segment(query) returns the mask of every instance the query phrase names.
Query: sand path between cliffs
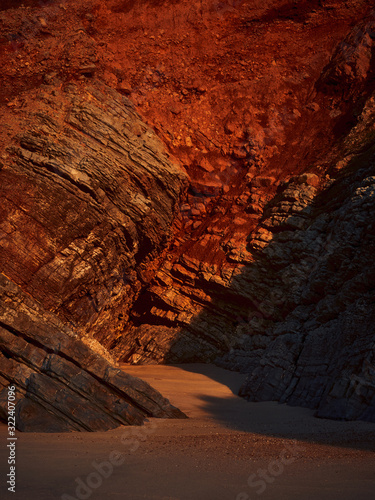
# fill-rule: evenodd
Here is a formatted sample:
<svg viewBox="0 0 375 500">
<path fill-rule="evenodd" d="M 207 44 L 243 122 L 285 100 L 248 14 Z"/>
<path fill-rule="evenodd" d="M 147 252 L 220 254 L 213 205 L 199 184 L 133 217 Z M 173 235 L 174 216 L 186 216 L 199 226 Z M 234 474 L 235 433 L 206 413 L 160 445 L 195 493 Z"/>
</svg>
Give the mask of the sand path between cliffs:
<svg viewBox="0 0 375 500">
<path fill-rule="evenodd" d="M 157 500 L 371 500 L 375 497 L 375 424 L 363 422 L 340 422 L 314 418 L 312 410 L 290 407 L 272 402 L 250 403 L 235 395 L 245 376 L 210 365 L 188 364 L 176 366 L 149 365 L 145 366 L 121 365 L 125 372 L 144 379 L 160 391 L 189 416 L 187 420 L 167 420 L 151 419 L 142 427 L 123 427 L 104 433 L 18 434 L 17 453 L 17 489 L 15 495 L 6 493 L 7 455 L 5 425 L 0 427 L 1 440 L 0 461 L 0 497 L 24 500 L 86 499 Z"/>
</svg>

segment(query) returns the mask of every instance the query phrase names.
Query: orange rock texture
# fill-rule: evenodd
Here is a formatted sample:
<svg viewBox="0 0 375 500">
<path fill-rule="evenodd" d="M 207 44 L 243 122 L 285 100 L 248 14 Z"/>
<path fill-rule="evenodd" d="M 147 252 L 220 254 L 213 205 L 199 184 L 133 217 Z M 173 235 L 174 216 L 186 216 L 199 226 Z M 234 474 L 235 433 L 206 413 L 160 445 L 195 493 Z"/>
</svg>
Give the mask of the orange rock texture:
<svg viewBox="0 0 375 500">
<path fill-rule="evenodd" d="M 0 130 L 1 271 L 45 308 L 72 326 L 81 336 L 95 338 L 118 359 L 132 363 L 210 361 L 250 374 L 241 393 L 252 399 L 276 399 L 318 408 L 322 416 L 374 419 L 373 310 L 373 209 L 374 79 L 375 14 L 366 0 L 205 0 L 116 0 L 30 1 L 2 2 L 0 17 L 0 115 L 3 125 Z"/>
</svg>

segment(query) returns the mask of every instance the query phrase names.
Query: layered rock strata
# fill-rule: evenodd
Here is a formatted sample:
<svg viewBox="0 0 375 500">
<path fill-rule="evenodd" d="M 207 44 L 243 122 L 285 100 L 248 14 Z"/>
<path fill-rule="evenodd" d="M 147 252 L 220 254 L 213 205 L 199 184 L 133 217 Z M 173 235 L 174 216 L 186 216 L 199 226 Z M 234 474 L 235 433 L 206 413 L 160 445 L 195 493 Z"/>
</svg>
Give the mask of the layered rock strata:
<svg viewBox="0 0 375 500">
<path fill-rule="evenodd" d="M 223 366 L 250 374 L 240 394 L 253 400 L 276 400 L 318 409 L 317 415 L 338 418 L 374 420 L 374 399 L 375 373 L 373 359 L 374 333 L 373 253 L 373 183 L 374 107 L 372 66 L 374 18 L 370 17 L 353 29 L 336 49 L 315 85 L 316 101 L 321 103 L 328 99 L 340 115 L 345 114 L 337 132 L 339 137 L 323 164 L 305 172 L 278 179 L 270 174 L 256 175 L 250 171 L 244 176 L 243 195 L 233 199 L 228 195 L 203 218 L 202 228 L 190 244 L 183 242 L 174 249 L 169 261 L 165 261 L 142 299 L 147 306 L 147 313 L 137 301 L 131 315 L 132 325 L 123 341 L 115 349 L 125 360 L 138 363 L 153 362 L 186 362 L 211 360 Z M 182 219 L 195 216 L 194 204 L 182 205 Z M 254 227 L 244 242 L 243 229 L 252 223 Z M 231 224 L 222 225 L 233 212 Z"/>
<path fill-rule="evenodd" d="M 3 153 L 0 174 L 1 219 L 0 226 L 0 269 L 11 282 L 2 277 L 1 374 L 3 386 L 14 383 L 18 390 L 17 423 L 19 430 L 105 430 L 121 424 L 140 424 L 146 416 L 182 416 L 146 384 L 128 377 L 91 350 L 112 358 L 92 335 L 101 340 L 121 333 L 132 303 L 153 274 L 156 260 L 168 242 L 172 217 L 184 184 L 185 174 L 171 162 L 155 135 L 140 119 L 126 98 L 98 84 L 89 86 L 78 83 L 62 88 L 46 86 L 29 94 L 22 111 L 13 117 L 13 135 Z M 79 342 L 78 337 L 86 339 L 86 345 Z"/>
<path fill-rule="evenodd" d="M 140 425 L 146 417 L 184 418 L 184 414 L 174 407 L 155 390 L 144 381 L 126 374 L 96 353 L 80 340 L 79 336 L 59 320 L 55 315 L 45 311 L 39 304 L 3 275 L 0 275 L 0 417 L 7 421 L 8 411 L 8 387 L 15 384 L 16 398 L 15 420 L 18 430 L 37 432 L 100 431 L 112 429 L 121 425 Z"/>
<path fill-rule="evenodd" d="M 0 110 L 2 122 L 9 124 L 0 131 L 0 143 L 5 148 L 1 184 L 4 202 L 2 267 L 10 278 L 82 335 L 101 342 L 117 358 L 131 363 L 209 361 L 250 374 L 241 394 L 253 400 L 275 399 L 318 409 L 318 415 L 373 420 L 372 310 L 372 192 L 374 128 L 374 60 L 375 16 L 366 0 L 296 2 L 273 0 L 138 2 L 82 0 L 39 8 L 28 6 L 3 13 L 0 102 L 8 104 Z M 129 96 L 189 174 L 187 190 L 182 169 L 174 166 L 156 139 L 121 95 Z M 22 180 L 20 192 L 13 189 Z"/>
<path fill-rule="evenodd" d="M 0 269 L 10 278 L 45 307 L 85 333 L 95 333 L 99 340 L 105 339 L 111 329 L 112 337 L 127 323 L 128 311 L 139 292 L 152 275 L 155 261 L 166 245 L 171 234 L 170 227 L 174 211 L 184 184 L 184 173 L 170 161 L 161 143 L 154 134 L 140 119 L 127 99 L 105 87 L 72 84 L 62 89 L 47 86 L 30 94 L 22 112 L 17 115 L 18 135 L 10 140 L 3 158 L 0 174 L 1 236 Z"/>
</svg>

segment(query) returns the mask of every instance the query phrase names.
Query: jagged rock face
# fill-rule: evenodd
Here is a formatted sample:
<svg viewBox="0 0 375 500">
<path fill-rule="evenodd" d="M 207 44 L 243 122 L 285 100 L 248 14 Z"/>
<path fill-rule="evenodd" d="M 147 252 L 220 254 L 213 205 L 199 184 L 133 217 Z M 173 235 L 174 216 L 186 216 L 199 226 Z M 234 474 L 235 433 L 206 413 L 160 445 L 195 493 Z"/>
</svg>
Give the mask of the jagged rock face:
<svg viewBox="0 0 375 500">
<path fill-rule="evenodd" d="M 194 142 L 195 147 L 173 150 L 186 161 L 191 184 L 175 223 L 176 235 L 167 260 L 163 263 L 151 285 L 134 305 L 126 334 L 115 347 L 115 354 L 130 362 L 164 361 L 168 362 L 213 360 L 235 345 L 243 323 L 250 316 L 257 315 L 259 307 L 274 289 L 274 278 L 258 254 L 258 250 L 267 247 L 277 231 L 305 229 L 314 198 L 347 163 L 349 157 L 372 144 L 372 132 L 356 130 L 346 142 L 356 124 L 365 118 L 364 105 L 373 92 L 373 69 L 368 63 L 373 55 L 374 16 L 366 12 L 358 2 L 345 5 L 332 1 L 329 6 L 340 16 L 340 28 L 327 23 L 327 11 L 324 1 L 308 12 L 305 5 L 282 15 L 277 10 L 264 16 L 257 11 L 260 3 L 252 2 L 252 15 L 246 9 L 251 6 L 245 2 L 238 10 L 232 8 L 220 21 L 218 31 L 224 29 L 240 44 L 241 36 L 232 27 L 241 14 L 251 26 L 258 20 L 263 30 L 247 31 L 248 36 L 255 44 L 255 31 L 263 48 L 271 34 L 277 41 L 282 37 L 289 56 L 265 67 L 259 66 L 257 76 L 246 80 L 247 94 L 252 100 L 236 94 L 237 112 L 228 123 L 221 114 L 226 106 L 234 105 L 231 83 L 224 79 L 217 84 L 228 101 L 221 110 L 214 109 L 221 116 L 223 131 L 218 144 L 225 144 L 221 158 L 197 173 L 195 160 L 191 157 L 202 152 L 198 143 Z M 252 133 L 245 137 L 241 120 L 247 116 L 244 108 L 238 109 L 239 103 L 252 111 L 248 118 Z M 253 58 L 276 56 L 274 52 L 265 50 L 247 54 L 245 69 Z M 306 51 L 306 43 L 295 48 L 295 40 L 303 33 L 304 38 L 312 44 L 314 57 Z M 220 187 L 211 183 L 209 176 L 224 176 L 224 163 L 230 173 Z M 289 65 L 292 52 L 295 56 L 294 63 L 299 64 L 303 58 L 304 67 L 298 66 L 299 79 Z M 274 67 L 274 86 L 265 86 L 266 72 Z M 180 120 L 188 121 L 186 115 L 197 104 L 192 99 Z M 225 62 L 219 41 L 215 50 Z M 265 113 L 272 124 L 259 119 L 261 113 Z M 206 22 L 214 24 L 213 17 L 207 14 Z M 206 104 L 202 96 L 200 104 L 203 110 Z M 233 153 L 240 148 L 242 157 Z M 157 111 L 148 109 L 148 117 Z M 277 315 L 273 321 L 279 321 L 283 316 Z M 264 330 L 271 320 L 266 318 Z M 164 91 L 157 87 L 158 96 Z M 337 75 L 346 75 L 341 81 Z M 259 84 L 265 87 L 262 94 Z"/>
<path fill-rule="evenodd" d="M 272 317 L 272 307 L 293 311 L 267 330 L 260 341 L 265 348 L 259 351 L 259 336 L 253 337 L 253 325 L 247 328 L 248 338 L 244 337 L 242 347 L 225 356 L 225 363 L 251 372 L 240 393 L 252 400 L 274 400 L 318 409 L 317 415 L 324 417 L 370 420 L 375 420 L 375 399 L 374 338 L 375 300 L 374 289 L 375 267 L 373 259 L 375 248 L 375 227 L 373 217 L 375 206 L 374 148 L 369 156 L 357 158 L 351 174 L 337 181 L 315 200 L 317 215 L 310 219 L 305 230 L 292 232 L 284 229 L 264 251 L 269 270 L 276 279 L 271 291 L 282 290 L 276 302 L 271 294 L 268 314 Z"/>
<path fill-rule="evenodd" d="M 21 113 L 18 125 L 21 130 L 3 156 L 3 167 L 0 173 L 0 191 L 2 223 L 0 227 L 2 248 L 0 255 L 0 269 L 43 305 L 86 333 L 95 333 L 99 339 L 105 339 L 111 329 L 111 339 L 115 338 L 126 323 L 129 308 L 143 285 L 152 275 L 153 261 L 165 247 L 170 235 L 170 226 L 174 209 L 183 185 L 184 173 L 169 161 L 159 140 L 141 121 L 125 98 L 103 87 L 71 85 L 64 89 L 46 88 L 29 95 L 30 112 Z"/>
<path fill-rule="evenodd" d="M 191 245 L 183 245 L 177 258 L 164 263 L 142 300 L 147 304 L 148 314 L 137 302 L 132 312 L 133 325 L 116 350 L 128 361 L 140 363 L 149 362 L 213 361 L 228 368 L 251 373 L 240 394 L 253 400 L 278 400 L 318 409 L 318 416 L 338 418 L 375 420 L 374 326 L 373 262 L 374 240 L 373 156 L 367 152 L 374 144 L 373 126 L 374 118 L 372 71 L 366 61 L 371 60 L 374 19 L 371 17 L 354 28 L 336 50 L 316 83 L 316 101 L 321 103 L 328 95 L 341 112 L 346 105 L 341 94 L 352 100 L 352 107 L 362 111 L 349 129 L 344 127 L 324 167 L 331 175 L 324 177 L 310 172 L 286 177 L 286 181 L 276 182 L 275 176 L 247 174 L 242 196 L 236 198 L 241 208 L 233 212 L 232 224 L 219 229 L 205 221 L 206 231 Z M 236 223 L 245 225 L 250 218 L 256 223 L 245 245 L 232 231 Z M 343 72 L 349 75 L 341 84 L 333 83 L 332 76 Z M 217 252 L 225 252 L 226 264 L 217 264 Z M 216 206 L 218 221 L 229 212 Z M 181 208 L 192 213 L 192 204 Z M 269 196 L 277 183 L 275 196 Z M 205 258 L 199 258 L 204 248 Z"/>
<path fill-rule="evenodd" d="M 239 394 L 253 401 L 275 400 L 316 409 L 319 417 L 375 421 L 375 296 L 374 291 L 375 269 L 374 259 L 375 247 L 375 154 L 373 144 L 369 150 L 350 159 L 338 179 L 317 195 L 318 176 L 311 174 L 295 176 L 279 187 L 279 192 L 265 210 L 257 231 L 251 235 L 250 251 L 256 256 L 253 262 L 241 265 L 229 279 L 215 280 L 218 289 L 209 296 L 199 289 L 188 297 L 181 298 L 175 289 L 163 290 L 160 285 L 170 282 L 168 274 L 185 279 L 182 291 L 186 293 L 186 280 L 196 286 L 197 280 L 205 272 L 199 262 L 182 261 L 177 265 L 166 265 L 158 274 L 159 288 L 155 285 L 151 290 L 171 306 L 163 318 L 165 325 L 155 327 L 140 325 L 132 330 L 137 345 L 126 354 L 134 362 L 212 360 L 223 367 L 250 373 Z M 374 117 L 373 99 L 363 112 L 367 119 L 357 128 L 367 130 L 372 128 Z M 192 315 L 194 299 L 207 302 L 198 318 Z M 357 135 L 358 129 L 348 137 L 347 147 Z M 158 305 L 156 299 L 151 313 L 155 314 Z M 212 274 L 208 274 L 207 284 L 213 281 Z M 129 336 L 123 343 L 131 341 Z"/>
<path fill-rule="evenodd" d="M 2 227 L 8 246 L 1 264 L 6 274 L 62 319 L 73 322 L 82 333 L 93 335 L 119 359 L 134 363 L 212 361 L 250 374 L 241 394 L 254 400 L 275 399 L 317 408 L 321 416 L 373 419 L 371 323 L 372 229 L 368 206 L 372 206 L 372 156 L 363 154 L 374 145 L 374 15 L 367 0 L 288 2 L 281 0 L 137 2 L 117 0 L 79 0 L 34 9 L 27 7 L 3 13 L 3 54 L 0 60 L 4 84 L 0 89 L 1 119 L 10 125 L 0 133 L 0 144 L 8 147 L 16 129 L 20 132 L 2 163 L 6 196 L 15 197 L 15 176 L 26 179 L 20 194 L 5 206 L 22 230 L 15 231 L 10 223 Z M 184 181 L 182 170 L 172 166 L 160 149 L 138 135 L 145 127 L 120 95 L 128 95 L 188 173 L 188 188 L 179 199 Z M 24 230 L 27 215 L 37 215 Z M 362 315 L 360 299 L 369 305 Z M 27 125 L 25 108 L 32 103 Z M 364 232 L 360 246 L 352 244 Z M 352 338 L 352 324 L 357 326 L 356 337 Z M 7 256 L 15 254 L 15 265 Z"/>
<path fill-rule="evenodd" d="M 127 99 L 98 83 L 89 86 L 78 83 L 61 88 L 48 86 L 29 93 L 19 114 L 13 117 L 12 134 L 2 155 L 0 178 L 1 220 L 0 225 L 0 267 L 2 272 L 25 293 L 3 278 L 1 300 L 1 368 L 2 400 L 6 401 L 7 386 L 14 383 L 17 388 L 17 426 L 20 431 L 108 430 L 122 424 L 140 424 L 146 416 L 178 416 L 182 415 L 147 384 L 129 377 L 94 353 L 92 349 L 110 359 L 104 348 L 93 338 L 114 340 L 120 335 L 127 321 L 129 309 L 142 288 L 153 276 L 156 260 L 168 242 L 173 214 L 184 184 L 185 174 L 169 158 L 157 137 L 140 119 Z M 86 345 L 78 341 L 78 335 L 86 340 Z M 1 416 L 6 419 L 5 409 Z"/>
<path fill-rule="evenodd" d="M 7 410 L 8 386 L 14 384 L 16 388 L 16 421 L 18 430 L 37 432 L 95 431 L 112 429 L 121 425 L 140 425 L 147 416 L 174 418 L 184 418 L 184 414 L 174 407 L 154 389 L 140 379 L 128 375 L 112 365 L 85 345 L 74 332 L 65 325 L 54 315 L 45 311 L 40 305 L 4 276 L 0 276 L 0 418 L 7 420 Z"/>
</svg>

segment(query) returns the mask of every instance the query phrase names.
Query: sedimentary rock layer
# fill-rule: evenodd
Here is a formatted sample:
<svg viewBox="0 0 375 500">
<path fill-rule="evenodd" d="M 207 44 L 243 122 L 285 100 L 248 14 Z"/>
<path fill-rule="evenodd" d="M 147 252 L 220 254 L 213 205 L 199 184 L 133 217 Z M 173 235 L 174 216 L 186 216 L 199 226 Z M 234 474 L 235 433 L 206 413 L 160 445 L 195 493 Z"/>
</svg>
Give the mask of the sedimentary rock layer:
<svg viewBox="0 0 375 500">
<path fill-rule="evenodd" d="M 322 165 L 281 179 L 269 173 L 271 163 L 263 167 L 264 175 L 258 175 L 250 169 L 244 178 L 241 195 L 223 197 L 210 213 L 203 207 L 198 216 L 192 203 L 181 206 L 182 219 L 203 219 L 203 229 L 190 244 L 182 240 L 169 260 L 164 262 L 151 285 L 132 309 L 132 325 L 115 350 L 126 360 L 139 363 L 149 362 L 210 361 L 251 374 L 240 394 L 255 400 L 274 399 L 318 409 L 318 415 L 339 418 L 374 420 L 374 400 L 375 374 L 373 356 L 374 334 L 373 320 L 374 308 L 373 280 L 374 276 L 373 175 L 374 120 L 373 71 L 369 62 L 373 56 L 374 15 L 353 28 L 332 53 L 331 58 L 314 85 L 316 111 L 330 100 L 331 120 L 326 123 L 327 129 L 335 123 L 335 116 L 346 114 L 346 118 L 335 124 L 337 136 Z M 244 243 L 242 233 L 251 220 L 254 226 Z"/>
<path fill-rule="evenodd" d="M 62 90 L 51 86 L 39 89 L 28 96 L 28 104 L 18 116 L 19 134 L 9 141 L 0 173 L 1 231 L 0 267 L 3 272 L 39 301 L 48 310 L 53 311 L 85 333 L 92 332 L 101 340 L 107 338 L 110 329 L 114 338 L 127 322 L 129 308 L 142 287 L 152 275 L 153 261 L 167 244 L 175 205 L 179 198 L 184 179 L 184 173 L 169 160 L 156 136 L 140 119 L 126 98 L 102 86 L 68 85 Z"/>
<path fill-rule="evenodd" d="M 15 421 L 19 430 L 36 432 L 93 431 L 112 429 L 121 425 L 140 425 L 147 416 L 171 418 L 183 418 L 184 414 L 174 407 L 155 390 L 142 380 L 128 375 L 112 365 L 82 342 L 75 332 L 65 325 L 54 315 L 45 311 L 39 304 L 3 275 L 0 274 L 0 415 L 6 421 L 8 413 L 8 386 L 15 384 L 16 396 Z"/>
<path fill-rule="evenodd" d="M 1 14 L 3 26 L 0 86 L 1 118 L 7 125 L 0 133 L 3 150 L 0 193 L 3 197 L 3 247 L 1 267 L 9 277 L 65 322 L 73 324 L 79 333 L 100 341 L 118 359 L 132 363 L 210 361 L 250 374 L 241 394 L 253 400 L 275 399 L 318 409 L 318 415 L 373 420 L 374 363 L 373 356 L 373 229 L 374 61 L 375 16 L 367 0 L 294 2 L 274 0 L 139 2 L 116 0 L 78 0 L 65 4 L 49 4 L 43 9 L 30 4 Z M 123 95 L 131 100 L 182 165 L 177 168 Z"/>
<path fill-rule="evenodd" d="M 146 416 L 177 416 L 182 415 L 146 384 L 126 376 L 79 341 L 77 335 L 85 338 L 87 344 L 110 360 L 104 348 L 92 338 L 117 338 L 126 323 L 129 308 L 154 271 L 154 262 L 168 242 L 174 209 L 183 188 L 185 175 L 168 157 L 156 136 L 140 119 L 127 99 L 100 84 L 89 86 L 79 83 L 62 88 L 50 86 L 41 88 L 29 94 L 23 110 L 14 117 L 13 132 L 3 153 L 0 175 L 1 234 L 0 268 L 7 277 L 19 286 L 22 292 L 2 278 L 1 369 L 2 385 L 15 384 L 18 392 L 17 425 L 20 430 L 105 430 L 121 424 L 140 424 Z"/>
</svg>

